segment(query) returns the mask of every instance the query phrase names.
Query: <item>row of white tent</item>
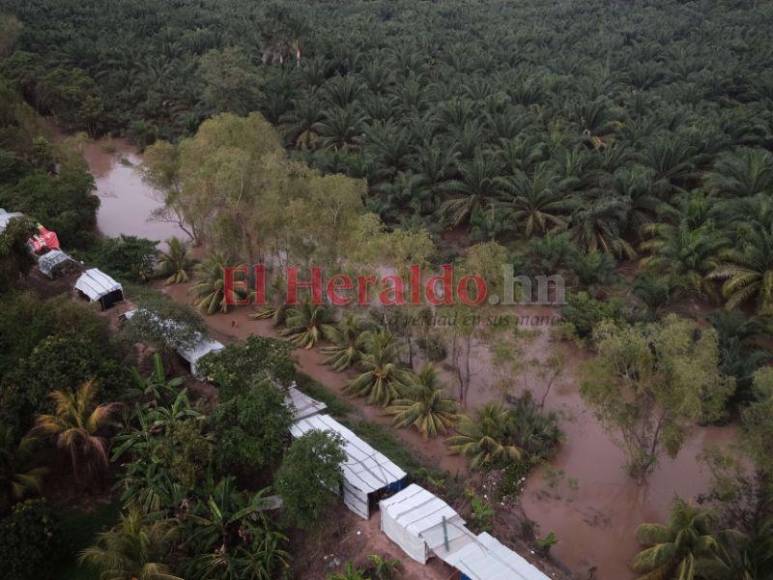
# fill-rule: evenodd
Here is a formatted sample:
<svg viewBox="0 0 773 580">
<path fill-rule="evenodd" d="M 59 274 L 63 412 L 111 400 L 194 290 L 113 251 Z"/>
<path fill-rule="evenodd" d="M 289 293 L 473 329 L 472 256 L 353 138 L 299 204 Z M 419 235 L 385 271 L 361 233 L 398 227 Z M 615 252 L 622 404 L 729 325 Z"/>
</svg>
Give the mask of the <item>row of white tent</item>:
<svg viewBox="0 0 773 580">
<path fill-rule="evenodd" d="M 122 285 L 108 275 L 96 268 L 92 268 L 85 271 L 79 276 L 74 285 L 74 289 L 91 302 L 100 304 L 103 309 L 109 308 L 117 302 L 122 301 L 124 297 Z M 59 249 L 53 249 L 42 254 L 33 254 L 37 262 L 38 269 L 50 279 L 54 279 L 59 271 L 70 264 L 80 269 L 80 264 L 65 252 Z M 0 234 L 5 230 L 13 219 L 25 217 L 21 212 L 8 212 L 0 207 Z"/>
<path fill-rule="evenodd" d="M 484 532 L 476 536 L 466 527 L 466 523 L 459 514 L 444 501 L 417 484 L 412 484 L 400 492 L 380 502 L 381 530 L 413 559 L 423 564 L 431 557 L 436 556 L 460 572 L 462 580 L 548 580 L 547 576 L 519 555 L 502 544 L 492 536 Z"/>
<path fill-rule="evenodd" d="M 293 384 L 285 398 L 294 410 L 295 422 L 291 428 L 292 437 L 297 438 L 313 430 L 327 431 L 338 435 L 343 439 L 346 459 L 342 467 L 343 475 L 342 495 L 345 505 L 360 517 L 368 519 L 377 502 L 381 513 L 381 530 L 413 559 L 424 564 L 434 555 L 458 571 L 462 580 L 550 580 L 542 572 L 486 532 L 476 535 L 469 531 L 463 518 L 444 501 L 417 484 L 406 485 L 408 476 L 401 468 L 330 416 L 321 414 L 326 405 L 305 395 Z"/>
</svg>

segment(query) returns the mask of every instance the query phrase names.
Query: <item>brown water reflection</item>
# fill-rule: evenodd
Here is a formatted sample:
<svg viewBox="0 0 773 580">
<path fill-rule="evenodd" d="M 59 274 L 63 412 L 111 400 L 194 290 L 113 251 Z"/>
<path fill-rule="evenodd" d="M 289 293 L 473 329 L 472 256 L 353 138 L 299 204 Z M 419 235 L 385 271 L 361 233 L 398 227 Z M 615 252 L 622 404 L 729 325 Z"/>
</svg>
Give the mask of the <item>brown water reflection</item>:
<svg viewBox="0 0 773 580">
<path fill-rule="evenodd" d="M 161 193 L 143 181 L 139 171 L 143 159 L 134 147 L 122 139 L 92 141 L 84 146 L 83 155 L 96 182 L 96 191 L 101 203 L 97 216 L 97 222 L 100 232 L 108 236 L 114 237 L 122 234 L 142 237 L 162 242 L 167 239 L 174 236 L 187 240 L 187 236 L 176 224 L 149 219 L 153 211 L 163 206 Z"/>
<path fill-rule="evenodd" d="M 737 429 L 730 427 L 695 427 L 676 459 L 664 457 L 646 485 L 640 486 L 624 472 L 625 455 L 580 398 L 578 368 L 589 355 L 571 344 L 551 339 L 549 326 L 529 328 L 529 335 L 516 341 L 520 361 L 544 360 L 557 354 L 564 360 L 565 371 L 554 384 L 544 406 L 559 413 L 566 438 L 554 460 L 531 476 L 522 497 L 522 503 L 527 515 L 539 525 L 538 535 L 543 536 L 553 530 L 559 540 L 551 552 L 572 570 L 578 578 L 589 578 L 590 569 L 596 568 L 593 578 L 601 580 L 625 580 L 635 577 L 627 566 L 638 550 L 634 532 L 640 523 L 666 520 L 673 497 L 693 498 L 708 491 L 711 476 L 697 457 L 710 446 L 728 444 L 734 441 Z M 478 340 L 473 351 L 472 385 L 468 397 L 468 405 L 472 408 L 502 397 L 505 388 L 512 394 L 518 394 L 529 388 L 537 399 L 541 398 L 543 384 L 528 367 L 516 372 L 510 368 L 495 364 L 490 345 L 500 341 L 489 339 L 485 342 Z M 550 315 L 549 309 L 519 308 L 519 314 Z"/>
</svg>

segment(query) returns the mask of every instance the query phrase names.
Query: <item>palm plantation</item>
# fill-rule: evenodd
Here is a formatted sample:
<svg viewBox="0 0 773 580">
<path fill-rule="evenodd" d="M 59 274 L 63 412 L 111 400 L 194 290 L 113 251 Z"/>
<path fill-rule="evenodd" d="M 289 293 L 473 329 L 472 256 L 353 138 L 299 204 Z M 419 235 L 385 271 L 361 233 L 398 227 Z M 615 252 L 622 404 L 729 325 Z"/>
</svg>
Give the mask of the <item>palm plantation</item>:
<svg viewBox="0 0 773 580">
<path fill-rule="evenodd" d="M 360 374 L 349 382 L 345 388 L 346 392 L 360 396 L 367 397 L 369 403 L 386 406 L 399 396 L 404 383 L 408 376 L 406 371 L 400 367 L 398 360 L 399 345 L 393 336 L 385 330 L 369 336 L 366 343 L 365 352 L 358 365 Z"/>
</svg>

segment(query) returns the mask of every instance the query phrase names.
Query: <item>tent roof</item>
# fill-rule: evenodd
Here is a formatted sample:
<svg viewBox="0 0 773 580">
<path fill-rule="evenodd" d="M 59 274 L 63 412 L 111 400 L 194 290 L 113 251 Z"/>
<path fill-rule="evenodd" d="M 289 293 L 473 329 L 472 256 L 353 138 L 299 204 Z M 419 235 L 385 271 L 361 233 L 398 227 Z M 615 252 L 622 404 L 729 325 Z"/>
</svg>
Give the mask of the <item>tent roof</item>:
<svg viewBox="0 0 773 580">
<path fill-rule="evenodd" d="M 122 290 L 122 286 L 108 275 L 95 268 L 92 268 L 83 273 L 76 282 L 74 287 L 85 294 L 92 301 L 96 301 L 110 293 L 118 290 Z"/>
<path fill-rule="evenodd" d="M 443 558 L 447 563 L 454 567 L 473 580 L 487 580 L 493 578 L 506 578 L 514 580 L 550 580 L 547 576 L 519 555 L 502 544 L 496 539 L 484 531 L 479 535 L 474 540 L 455 552 L 449 554 Z"/>
<path fill-rule="evenodd" d="M 50 277 L 55 267 L 64 262 L 70 261 L 74 262 L 70 256 L 61 250 L 52 250 L 38 257 L 38 266 L 39 270 Z"/>
<path fill-rule="evenodd" d="M 0 208 L 0 234 L 4 232 L 7 227 L 9 222 L 13 219 L 25 216 L 24 214 L 17 212 L 13 212 L 9 213 L 4 209 Z"/>
<path fill-rule="evenodd" d="M 459 514 L 444 501 L 417 484 L 412 484 L 393 496 L 380 502 L 381 512 L 386 512 L 395 522 L 413 536 L 419 538 L 424 541 L 429 549 L 435 552 L 442 558 L 446 552 L 457 550 L 475 537 L 465 527 L 465 523 Z M 445 549 L 447 540 L 449 550 Z"/>
<path fill-rule="evenodd" d="M 195 336 L 197 341 L 195 344 L 189 346 L 175 345 L 168 345 L 175 348 L 176 352 L 188 362 L 194 364 L 200 359 L 208 353 L 222 350 L 226 347 L 218 341 L 210 339 L 197 332 Z M 182 328 L 180 323 L 170 319 L 162 320 L 153 312 L 147 311 L 152 321 L 163 328 L 169 329 Z M 140 310 L 147 312 L 143 309 L 133 309 L 122 314 L 126 320 L 130 319 Z"/>
<path fill-rule="evenodd" d="M 342 467 L 344 479 L 352 486 L 366 493 L 376 491 L 405 478 L 407 474 L 385 456 L 371 447 L 347 428 L 327 415 L 314 415 L 297 421 L 291 428 L 292 435 L 297 438 L 312 430 L 330 431 L 338 434 L 344 439 L 344 448 L 347 458 Z"/>
<path fill-rule="evenodd" d="M 326 409 L 327 405 L 310 397 L 298 389 L 294 382 L 286 391 L 285 398 L 286 403 L 290 406 L 294 414 L 294 420 L 297 421 L 320 413 Z"/>
</svg>

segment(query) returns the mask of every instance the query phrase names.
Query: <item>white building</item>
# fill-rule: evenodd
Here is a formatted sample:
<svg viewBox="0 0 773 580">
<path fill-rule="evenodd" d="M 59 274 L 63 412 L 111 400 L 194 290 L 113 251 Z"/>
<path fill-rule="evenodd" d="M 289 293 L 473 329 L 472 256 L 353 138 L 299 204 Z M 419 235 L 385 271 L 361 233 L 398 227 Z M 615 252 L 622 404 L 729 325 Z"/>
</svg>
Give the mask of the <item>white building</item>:
<svg viewBox="0 0 773 580">
<path fill-rule="evenodd" d="M 342 464 L 343 478 L 343 501 L 355 513 L 365 519 L 369 518 L 371 508 L 375 508 L 382 497 L 400 490 L 405 484 L 407 474 L 384 455 L 377 451 L 347 428 L 327 415 L 314 415 L 297 421 L 291 428 L 291 434 L 296 439 L 311 431 L 317 430 L 335 433 L 342 437 L 347 460 Z"/>
<path fill-rule="evenodd" d="M 123 290 L 121 284 L 95 267 L 84 272 L 77 280 L 74 287 L 80 294 L 84 296 L 91 302 L 99 302 L 103 310 L 107 309 L 124 299 Z"/>
</svg>

